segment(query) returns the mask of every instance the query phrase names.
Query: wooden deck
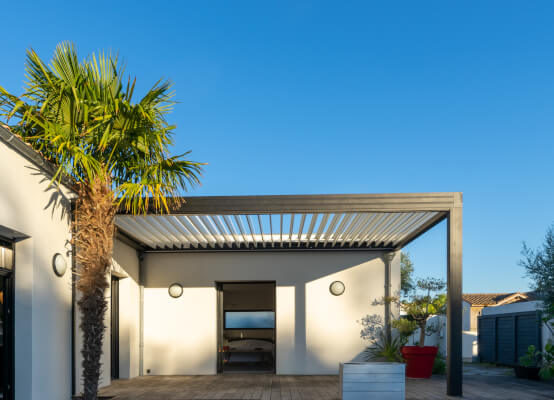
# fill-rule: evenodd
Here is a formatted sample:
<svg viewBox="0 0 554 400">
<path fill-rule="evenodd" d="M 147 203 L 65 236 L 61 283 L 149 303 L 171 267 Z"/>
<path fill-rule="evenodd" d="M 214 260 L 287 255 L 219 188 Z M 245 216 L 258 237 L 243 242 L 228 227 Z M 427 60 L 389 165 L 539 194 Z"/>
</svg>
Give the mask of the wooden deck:
<svg viewBox="0 0 554 400">
<path fill-rule="evenodd" d="M 101 395 L 117 395 L 117 400 L 195 400 L 199 399 L 210 400 L 244 400 L 248 399 L 271 400 L 338 400 L 338 376 L 290 376 L 243 374 L 232 375 L 198 376 L 148 376 L 125 380 L 114 381 L 112 385 L 102 390 Z M 541 400 L 554 399 L 554 384 L 520 380 L 510 376 L 464 376 L 464 399 Z M 447 399 L 445 377 L 434 377 L 429 380 L 417 380 L 407 379 L 406 399 L 420 399 L 424 400 Z"/>
</svg>

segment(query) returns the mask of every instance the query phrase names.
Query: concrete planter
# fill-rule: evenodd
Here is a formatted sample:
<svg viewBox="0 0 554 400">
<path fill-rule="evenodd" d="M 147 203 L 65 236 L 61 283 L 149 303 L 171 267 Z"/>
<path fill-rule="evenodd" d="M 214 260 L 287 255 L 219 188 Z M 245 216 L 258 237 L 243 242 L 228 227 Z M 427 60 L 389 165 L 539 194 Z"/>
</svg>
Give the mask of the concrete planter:
<svg viewBox="0 0 554 400">
<path fill-rule="evenodd" d="M 350 362 L 340 364 L 340 383 L 339 392 L 342 400 L 366 400 L 370 399 L 383 400 L 405 400 L 405 365 L 401 363 L 385 362 Z"/>
</svg>

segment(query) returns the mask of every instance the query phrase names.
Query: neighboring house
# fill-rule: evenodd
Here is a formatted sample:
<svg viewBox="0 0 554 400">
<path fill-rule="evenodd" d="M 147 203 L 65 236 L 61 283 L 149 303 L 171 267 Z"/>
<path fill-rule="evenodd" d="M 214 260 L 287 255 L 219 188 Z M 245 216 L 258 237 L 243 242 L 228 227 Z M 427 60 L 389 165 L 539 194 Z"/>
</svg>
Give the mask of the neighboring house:
<svg viewBox="0 0 554 400">
<path fill-rule="evenodd" d="M 517 308 L 508 308 L 527 310 L 531 307 L 536 307 L 536 294 L 532 292 L 512 292 L 510 293 L 485 293 L 463 294 L 462 299 L 463 316 L 462 323 L 462 352 L 463 360 L 467 362 L 477 361 L 479 355 L 478 332 L 478 317 L 484 313 L 493 314 L 497 311 L 501 312 L 505 306 L 513 304 Z M 447 329 L 445 316 L 434 316 L 429 319 L 429 324 L 438 324 L 441 329 L 437 332 L 432 334 L 426 338 L 426 344 L 438 346 L 441 353 L 446 356 L 447 352 Z M 409 339 L 409 344 L 416 344 L 419 339 L 419 329 Z"/>
<path fill-rule="evenodd" d="M 337 374 L 339 362 L 356 360 L 367 345 L 360 337 L 359 319 L 368 314 L 385 315 L 385 305 L 372 305 L 372 301 L 400 290 L 400 250 L 442 220 L 449 219 L 449 273 L 457 283 L 450 288 L 461 295 L 461 193 L 432 193 L 428 194 L 296 196 L 191 197 L 171 215 L 118 215 L 106 324 L 101 385 L 109 385 L 112 379 L 129 378 L 141 375 L 212 374 L 224 372 L 265 372 L 280 374 Z M 1 369 L 0 398 L 7 400 L 67 400 L 81 389 L 79 316 L 76 307 L 77 294 L 72 273 L 71 208 L 75 197 L 69 181 L 59 190 L 48 187 L 53 168 L 19 138 L 0 126 L 0 263 Z M 452 367 L 449 391 L 461 393 L 461 352 L 454 347 L 448 361 Z M 452 304 L 452 324 L 461 313 L 461 304 Z M 52 265 L 68 267 L 67 272 L 56 274 Z"/>
<path fill-rule="evenodd" d="M 477 324 L 478 318 L 482 313 L 483 308 L 488 307 L 494 307 L 507 304 L 536 300 L 536 295 L 532 292 L 512 292 L 510 293 L 479 293 L 465 294 L 462 296 L 463 300 L 464 313 L 463 328 L 465 330 L 477 331 Z"/>
</svg>

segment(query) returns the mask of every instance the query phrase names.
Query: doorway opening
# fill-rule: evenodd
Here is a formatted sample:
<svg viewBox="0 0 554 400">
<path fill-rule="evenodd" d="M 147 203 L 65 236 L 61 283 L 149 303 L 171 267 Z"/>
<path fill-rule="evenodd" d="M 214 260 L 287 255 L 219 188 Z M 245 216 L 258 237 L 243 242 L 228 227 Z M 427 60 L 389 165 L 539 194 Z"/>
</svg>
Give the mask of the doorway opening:
<svg viewBox="0 0 554 400">
<path fill-rule="evenodd" d="M 0 399 L 5 400 L 13 400 L 14 372 L 14 317 L 13 313 L 14 279 L 13 268 L 14 270 L 14 257 L 13 244 L 0 240 Z"/>
<path fill-rule="evenodd" d="M 119 278 L 112 275 L 111 280 L 111 329 L 110 333 L 111 345 L 111 379 L 114 380 L 119 379 Z"/>
<path fill-rule="evenodd" d="M 218 296 L 218 373 L 275 373 L 276 338 L 275 291 L 276 286 L 275 282 L 221 282 L 216 284 Z"/>
</svg>

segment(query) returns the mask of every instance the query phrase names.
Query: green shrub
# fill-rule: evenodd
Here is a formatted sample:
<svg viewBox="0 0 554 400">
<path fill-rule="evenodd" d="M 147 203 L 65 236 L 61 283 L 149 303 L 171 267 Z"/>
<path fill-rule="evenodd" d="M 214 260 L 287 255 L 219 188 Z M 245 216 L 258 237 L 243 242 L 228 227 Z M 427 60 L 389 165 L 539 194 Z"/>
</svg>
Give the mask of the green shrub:
<svg viewBox="0 0 554 400">
<path fill-rule="evenodd" d="M 363 356 L 366 361 L 376 361 L 399 362 L 404 362 L 401 354 L 401 350 L 402 344 L 400 338 L 397 337 L 393 338 L 389 341 L 386 336 L 384 332 L 381 331 L 379 335 L 379 339 L 374 343 L 372 347 L 369 347 L 364 351 Z"/>
<path fill-rule="evenodd" d="M 403 346 L 407 343 L 412 334 L 416 331 L 418 327 L 416 322 L 412 320 L 405 318 L 400 318 L 392 321 L 392 327 L 396 329 L 399 335 L 400 340 Z"/>
<path fill-rule="evenodd" d="M 527 367 L 539 367 L 540 370 L 539 374 L 542 379 L 547 380 L 554 378 L 554 345 L 551 343 L 547 343 L 544 352 L 537 351 L 535 346 L 531 345 L 528 348 L 527 353 L 519 358 L 520 365 Z"/>
<path fill-rule="evenodd" d="M 446 363 L 444 358 L 439 352 L 435 358 L 433 366 L 432 374 L 443 375 L 446 373 Z"/>
<path fill-rule="evenodd" d="M 542 379 L 548 380 L 554 378 L 554 346 L 551 342 L 545 345 L 545 350 L 542 357 L 542 364 L 541 369 L 539 373 Z"/>
<path fill-rule="evenodd" d="M 540 351 L 536 351 L 536 349 L 534 345 L 530 345 L 527 350 L 526 354 L 523 356 L 519 357 L 519 364 L 525 367 L 531 367 L 540 366 L 541 361 L 542 357 L 542 353 Z"/>
</svg>

